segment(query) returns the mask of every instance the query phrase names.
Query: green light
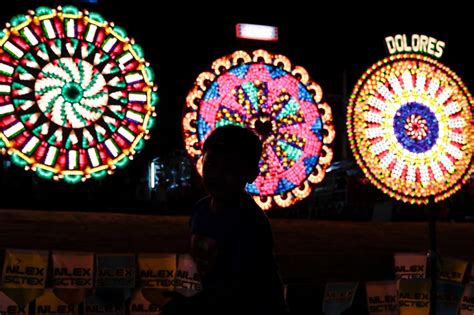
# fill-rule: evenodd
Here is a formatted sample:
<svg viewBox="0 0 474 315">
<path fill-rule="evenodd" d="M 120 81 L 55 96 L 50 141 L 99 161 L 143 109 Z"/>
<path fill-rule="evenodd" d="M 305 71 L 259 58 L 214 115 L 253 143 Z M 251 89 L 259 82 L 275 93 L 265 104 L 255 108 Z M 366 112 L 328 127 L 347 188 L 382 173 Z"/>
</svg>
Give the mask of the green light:
<svg viewBox="0 0 474 315">
<path fill-rule="evenodd" d="M 75 184 L 80 182 L 82 177 L 81 175 L 65 175 L 64 178 L 64 180 L 66 183 Z"/>
<path fill-rule="evenodd" d="M 159 97 L 157 93 L 156 92 L 152 92 L 151 99 L 151 106 L 156 106 L 157 102 L 158 104 L 159 98 Z"/>
<path fill-rule="evenodd" d="M 73 103 L 79 103 L 83 96 L 83 92 L 82 87 L 78 84 L 74 82 L 67 82 L 63 87 L 61 92 L 64 99 L 68 102 Z"/>
<path fill-rule="evenodd" d="M 102 24 L 103 22 L 104 24 L 105 20 L 99 13 L 94 12 L 90 12 L 89 14 L 89 18 L 92 20 L 96 21 Z"/>
<path fill-rule="evenodd" d="M 37 168 L 36 170 L 36 174 L 41 178 L 50 180 L 51 179 L 53 178 L 54 174 L 53 172 L 46 170 L 45 170 L 41 168 Z"/>
<path fill-rule="evenodd" d="M 144 53 L 143 49 L 140 45 L 136 44 L 132 45 L 132 48 L 135 52 L 139 58 L 144 58 Z"/>
<path fill-rule="evenodd" d="M 13 82 L 11 87 L 12 87 L 13 90 L 20 90 L 24 88 L 25 86 L 22 84 L 15 82 Z"/>
<path fill-rule="evenodd" d="M 152 68 L 151 70 L 151 67 L 146 67 L 145 69 L 145 73 L 148 79 L 148 81 L 154 81 L 155 79 L 155 74 Z"/>
<path fill-rule="evenodd" d="M 15 27 L 28 20 L 26 15 L 17 15 L 13 17 L 12 17 L 10 21 L 11 26 L 14 27 Z"/>
<path fill-rule="evenodd" d="M 90 174 L 92 178 L 96 179 L 97 180 L 104 178 L 107 174 L 107 171 L 105 170 L 100 171 L 94 172 Z"/>
<path fill-rule="evenodd" d="M 114 32 L 115 32 L 120 36 L 124 38 L 127 38 L 127 34 L 125 30 L 122 28 L 118 26 L 116 26 L 113 28 Z"/>
<path fill-rule="evenodd" d="M 147 129 L 150 130 L 155 124 L 155 119 L 152 117 L 150 117 L 147 125 Z"/>
<path fill-rule="evenodd" d="M 11 159 L 14 164 L 20 167 L 24 167 L 29 163 L 18 155 L 19 154 L 14 153 L 11 155 Z"/>
<path fill-rule="evenodd" d="M 137 144 L 134 149 L 136 152 L 140 152 L 143 148 L 145 144 L 145 140 L 144 142 L 143 137 Z"/>
<path fill-rule="evenodd" d="M 43 6 L 39 6 L 35 11 L 35 14 L 38 16 L 48 15 L 53 13 L 53 10 L 51 8 Z"/>
<path fill-rule="evenodd" d="M 243 126 L 242 124 L 237 122 L 225 119 L 222 119 L 216 122 L 216 128 L 222 127 L 228 125 Z"/>
<path fill-rule="evenodd" d="M 82 142 L 82 146 L 83 148 L 87 148 L 89 147 L 89 143 L 86 137 L 83 137 Z"/>
<path fill-rule="evenodd" d="M 124 156 L 121 160 L 117 161 L 115 165 L 119 168 L 124 168 L 127 164 L 128 166 L 129 161 L 130 161 L 128 157 L 126 156 Z"/>
<path fill-rule="evenodd" d="M 65 5 L 67 6 L 62 7 L 62 12 L 68 14 L 78 15 L 80 12 L 76 7 L 69 5 Z"/>
</svg>

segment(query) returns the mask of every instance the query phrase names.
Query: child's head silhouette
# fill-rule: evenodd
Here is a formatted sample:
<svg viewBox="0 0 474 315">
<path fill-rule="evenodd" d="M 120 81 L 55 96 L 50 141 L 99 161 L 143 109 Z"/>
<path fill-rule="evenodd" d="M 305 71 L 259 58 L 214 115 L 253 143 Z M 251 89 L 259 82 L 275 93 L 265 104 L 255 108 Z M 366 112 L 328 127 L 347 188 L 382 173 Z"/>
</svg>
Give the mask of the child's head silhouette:
<svg viewBox="0 0 474 315">
<path fill-rule="evenodd" d="M 262 143 L 257 135 L 251 131 L 242 127 L 229 125 L 215 129 L 203 144 L 203 182 L 205 187 L 214 200 L 224 202 L 235 199 L 244 190 L 245 184 L 253 182 L 259 173 L 259 162 L 262 152 Z"/>
</svg>

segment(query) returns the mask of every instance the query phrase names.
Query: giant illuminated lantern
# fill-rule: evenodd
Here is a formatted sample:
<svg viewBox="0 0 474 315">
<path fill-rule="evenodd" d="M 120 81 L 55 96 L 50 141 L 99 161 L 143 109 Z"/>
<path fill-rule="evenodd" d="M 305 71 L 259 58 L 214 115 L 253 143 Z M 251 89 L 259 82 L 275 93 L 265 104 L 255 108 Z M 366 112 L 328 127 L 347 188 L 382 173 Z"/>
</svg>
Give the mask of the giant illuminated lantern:
<svg viewBox="0 0 474 315">
<path fill-rule="evenodd" d="M 123 167 L 144 146 L 144 140 L 149 138 L 149 130 L 153 126 L 155 113 L 154 107 L 158 99 L 154 82 L 154 73 L 144 58 L 143 50 L 129 38 L 123 29 L 105 20 L 97 13 L 81 11 L 71 5 L 55 9 L 41 7 L 24 15 L 15 16 L 0 34 L 0 147 L 3 153 L 8 153 L 15 164 L 33 170 L 41 177 L 73 183 L 90 178 L 100 178 L 113 171 L 117 167 Z"/>
<path fill-rule="evenodd" d="M 472 125 L 473 121 L 473 98 L 459 77 L 447 67 L 427 54 L 440 58 L 444 44 L 431 45 L 434 39 L 426 37 L 426 52 L 422 50 L 422 35 L 413 35 L 411 45 L 404 43 L 405 35 L 397 35 L 394 40 L 388 37 L 389 50 L 393 50 L 394 54 L 378 62 L 368 69 L 356 85 L 350 100 L 347 115 L 347 128 L 352 151 L 360 167 L 373 184 L 389 195 L 405 202 L 416 203 L 427 203 L 431 197 L 435 202 L 445 199 L 454 193 L 469 179 L 472 169 L 474 141 Z M 396 50 L 404 50 L 420 50 L 416 53 L 408 53 Z"/>
<path fill-rule="evenodd" d="M 196 80 L 194 87 L 187 96 L 187 102 L 183 122 L 183 126 L 186 148 L 200 172 L 202 161 L 202 144 L 212 131 L 219 127 L 231 124 L 251 129 L 259 136 L 265 147 L 259 164 L 260 173 L 255 181 L 248 185 L 246 189 L 263 209 L 268 209 L 273 206 L 286 207 L 308 196 L 312 190 L 312 186 L 322 181 L 333 156 L 330 146 L 335 136 L 332 120 L 331 110 L 327 103 L 322 102 L 322 91 L 319 85 L 310 80 L 306 70 L 298 66 L 293 66 L 285 56 L 272 54 L 261 49 L 249 54 L 243 51 L 237 51 L 214 62 L 210 71 L 201 73 Z"/>
</svg>

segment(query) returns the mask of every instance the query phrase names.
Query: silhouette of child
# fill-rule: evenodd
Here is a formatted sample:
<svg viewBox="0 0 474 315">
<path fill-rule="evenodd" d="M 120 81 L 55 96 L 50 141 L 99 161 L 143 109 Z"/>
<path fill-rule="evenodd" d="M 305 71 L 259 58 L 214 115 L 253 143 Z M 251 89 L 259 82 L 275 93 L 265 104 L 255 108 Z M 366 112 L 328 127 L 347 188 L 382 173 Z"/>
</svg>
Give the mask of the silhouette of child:
<svg viewBox="0 0 474 315">
<path fill-rule="evenodd" d="M 203 156 L 202 179 L 209 196 L 199 201 L 194 207 L 190 223 L 191 229 L 191 253 L 196 261 L 202 284 L 203 290 L 187 302 L 190 311 L 207 314 L 283 314 L 286 310 L 283 294 L 283 288 L 274 254 L 272 229 L 267 217 L 250 196 L 245 191 L 245 185 L 254 181 L 259 172 L 259 162 L 262 151 L 262 144 L 258 136 L 251 131 L 237 126 L 225 126 L 216 129 L 206 140 L 203 147 Z"/>
</svg>

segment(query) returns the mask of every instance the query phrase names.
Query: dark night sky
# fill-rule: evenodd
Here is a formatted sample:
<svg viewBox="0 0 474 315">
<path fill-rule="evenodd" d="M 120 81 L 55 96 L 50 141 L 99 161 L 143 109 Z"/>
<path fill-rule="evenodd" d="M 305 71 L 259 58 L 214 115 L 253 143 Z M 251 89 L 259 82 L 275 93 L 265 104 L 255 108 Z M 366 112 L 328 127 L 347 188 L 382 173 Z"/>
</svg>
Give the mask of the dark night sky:
<svg viewBox="0 0 474 315">
<path fill-rule="evenodd" d="M 133 184 L 144 171 L 144 166 L 151 157 L 165 153 L 170 150 L 183 148 L 181 133 L 181 116 L 187 93 L 199 73 L 208 69 L 215 59 L 239 49 L 250 50 L 261 48 L 286 55 L 295 64 L 305 67 L 312 79 L 322 86 L 326 99 L 332 107 L 337 131 L 335 146 L 335 160 L 341 159 L 344 150 L 345 124 L 343 89 L 343 72 L 347 78 L 347 98 L 358 79 L 369 66 L 388 55 L 384 42 L 384 36 L 399 34 L 425 34 L 447 43 L 441 61 L 457 73 L 472 92 L 474 88 L 474 70 L 471 43 L 474 36 L 469 10 L 451 2 L 435 8 L 421 5 L 414 6 L 413 2 L 380 2 L 376 4 L 346 4 L 341 2 L 305 4 L 292 1 L 290 8 L 277 7 L 276 1 L 269 5 L 241 2 L 225 2 L 213 6 L 196 3 L 189 5 L 183 1 L 163 3 L 150 0 L 121 1 L 113 0 L 99 0 L 99 4 L 82 4 L 78 1 L 68 1 L 12 0 L 5 6 L 8 0 L 2 0 L 0 15 L 0 24 L 7 22 L 12 16 L 41 5 L 55 6 L 69 4 L 101 13 L 105 19 L 125 28 L 129 36 L 144 48 L 146 58 L 155 70 L 157 83 L 159 87 L 158 124 L 144 150 L 127 168 L 105 179 L 100 183 L 87 183 L 71 188 L 59 183 L 45 183 L 40 179 L 40 185 L 29 185 L 27 189 L 43 189 L 47 197 L 41 199 L 56 199 L 61 192 L 76 196 L 87 196 L 88 191 L 101 191 L 92 197 L 84 197 L 92 202 L 106 203 L 108 192 L 133 189 Z M 276 43 L 260 43 L 235 39 L 235 24 L 240 22 L 274 25 L 279 26 L 280 40 Z M 121 185 L 126 178 L 132 178 L 131 183 Z M 26 178 L 26 182 L 31 183 L 31 178 Z"/>
</svg>

